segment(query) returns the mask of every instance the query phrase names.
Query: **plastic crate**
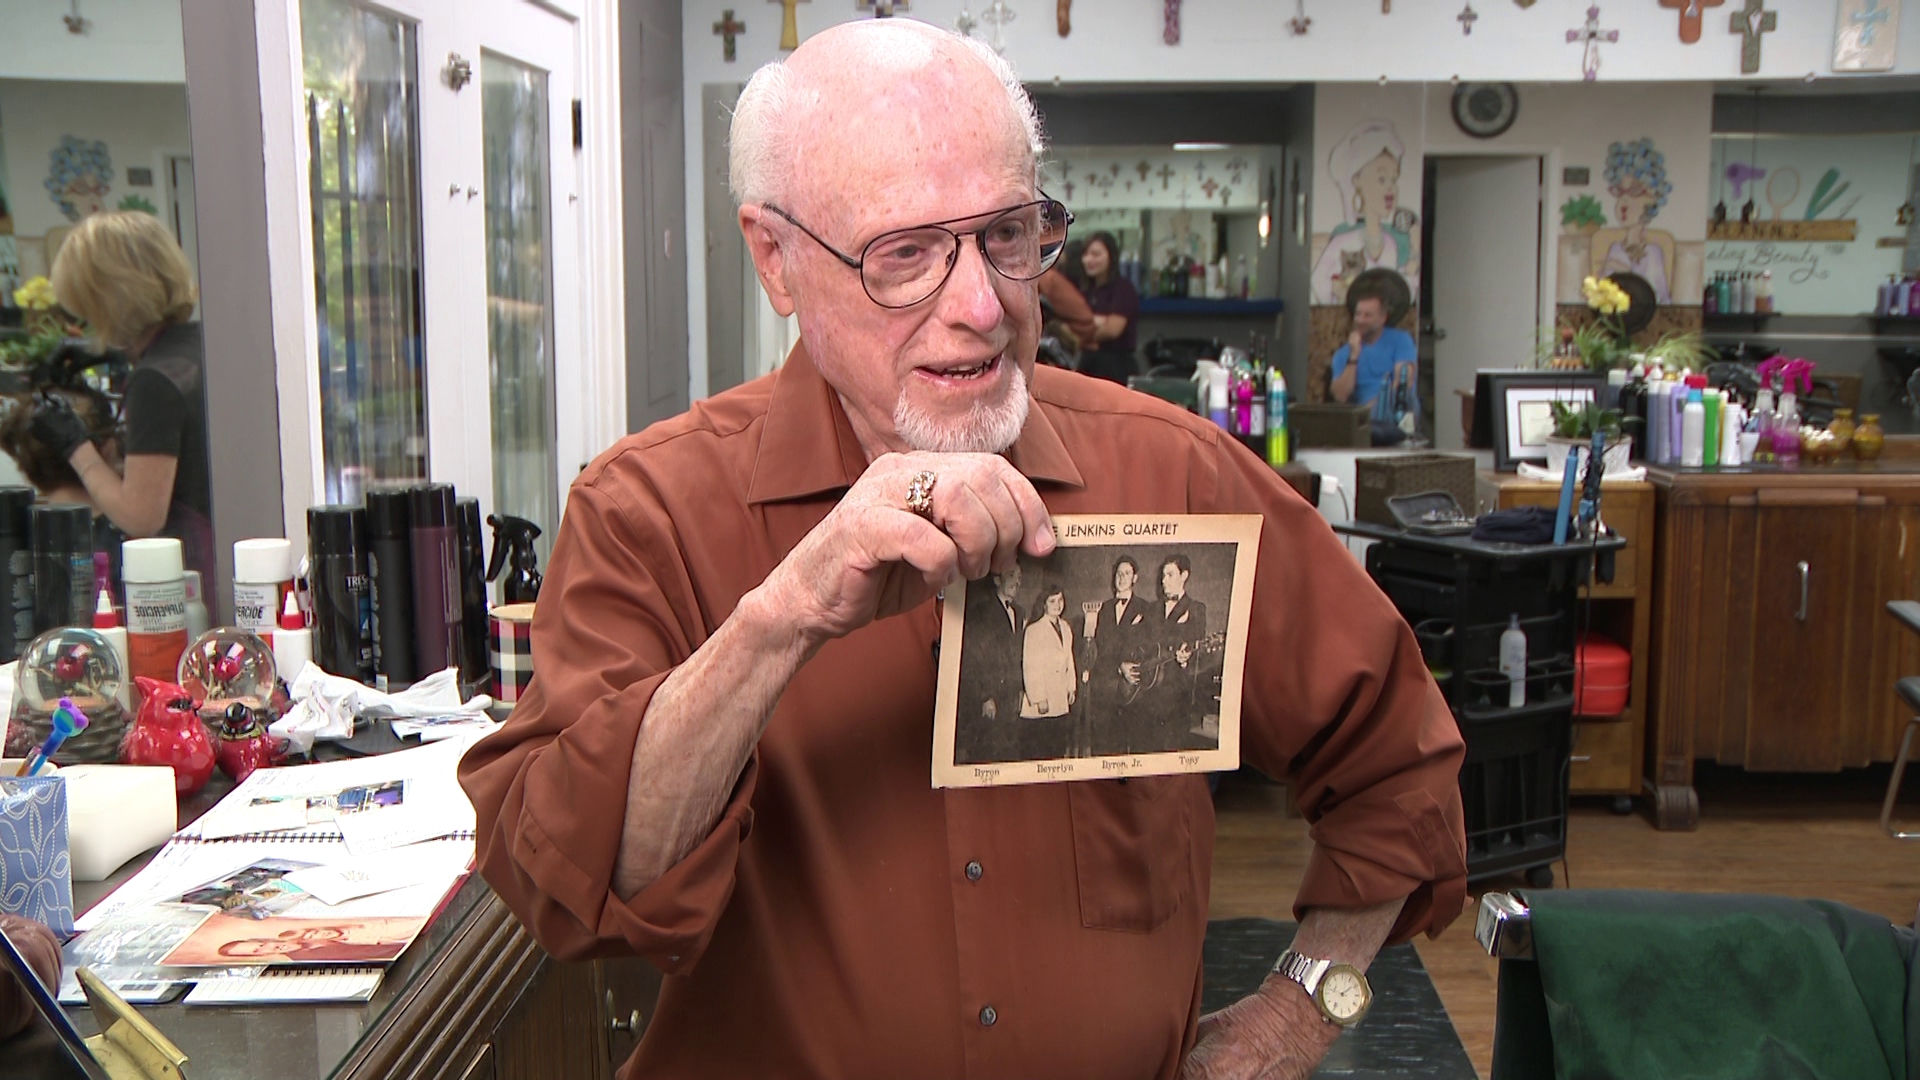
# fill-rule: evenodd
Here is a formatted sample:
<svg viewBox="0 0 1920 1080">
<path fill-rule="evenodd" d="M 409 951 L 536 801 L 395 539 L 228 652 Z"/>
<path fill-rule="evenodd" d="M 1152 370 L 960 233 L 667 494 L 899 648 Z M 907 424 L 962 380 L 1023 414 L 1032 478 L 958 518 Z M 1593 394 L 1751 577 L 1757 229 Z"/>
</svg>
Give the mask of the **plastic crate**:
<svg viewBox="0 0 1920 1080">
<path fill-rule="evenodd" d="M 1371 446 L 1371 406 L 1339 403 L 1289 404 L 1287 418 L 1290 437 L 1294 448 L 1363 448 Z"/>
<path fill-rule="evenodd" d="M 1464 812 L 1468 881 L 1549 865 L 1564 856 L 1567 836 L 1568 771 L 1571 751 L 1571 715 L 1564 707 L 1546 716 L 1533 709 L 1513 710 L 1509 716 L 1475 722 L 1467 735 L 1467 755 L 1459 780 Z"/>
<path fill-rule="evenodd" d="M 1390 526 L 1399 525 L 1387 505 L 1387 498 L 1441 491 L 1451 494 L 1462 509 L 1471 517 L 1476 498 L 1476 462 L 1471 456 L 1434 453 L 1408 453 L 1357 458 L 1356 463 L 1356 491 L 1353 513 L 1355 520 Z"/>
</svg>

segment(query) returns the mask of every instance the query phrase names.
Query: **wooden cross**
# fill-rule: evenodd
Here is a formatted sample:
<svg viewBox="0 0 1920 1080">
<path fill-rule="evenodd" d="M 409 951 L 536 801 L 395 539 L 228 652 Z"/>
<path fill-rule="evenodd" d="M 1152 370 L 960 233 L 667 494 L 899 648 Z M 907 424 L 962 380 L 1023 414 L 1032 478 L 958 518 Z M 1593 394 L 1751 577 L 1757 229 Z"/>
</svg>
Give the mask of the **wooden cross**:
<svg viewBox="0 0 1920 1080">
<path fill-rule="evenodd" d="M 736 37 L 746 29 L 746 25 L 735 20 L 733 9 L 726 9 L 723 13 L 723 20 L 713 24 L 713 33 L 723 37 L 723 57 L 725 62 L 731 63 L 736 61 Z"/>
<path fill-rule="evenodd" d="M 1479 17 L 1477 13 L 1472 7 L 1469 0 L 1462 12 L 1456 18 L 1462 25 L 1463 36 L 1470 36 L 1473 30 L 1473 25 Z"/>
<path fill-rule="evenodd" d="M 799 42 L 796 14 L 796 4 L 811 0 L 769 0 L 769 2 L 779 4 L 783 7 L 782 26 L 779 48 L 787 52 L 798 48 Z"/>
<path fill-rule="evenodd" d="M 1746 0 L 1744 9 L 1733 13 L 1730 20 L 1730 33 L 1743 35 L 1742 52 L 1742 74 L 1750 75 L 1759 72 L 1761 65 L 1762 34 L 1777 30 L 1777 13 L 1763 10 L 1764 0 Z"/>
<path fill-rule="evenodd" d="M 1309 33 L 1311 20 L 1305 13 L 1304 4 L 1305 0 L 1296 0 L 1296 15 L 1287 23 L 1292 36 L 1303 36 Z"/>
<path fill-rule="evenodd" d="M 1694 44 L 1700 40 L 1702 33 L 1703 9 L 1721 6 L 1726 0 L 1660 0 L 1661 7 L 1680 11 L 1679 34 L 1680 41 L 1685 44 Z"/>
<path fill-rule="evenodd" d="M 1597 80 L 1600 64 L 1599 42 L 1618 43 L 1620 32 L 1600 29 L 1599 24 L 1600 8 L 1596 5 L 1588 7 L 1586 23 L 1582 28 L 1566 31 L 1567 43 L 1582 43 L 1584 47 L 1583 56 L 1583 72 L 1585 81 Z"/>
<path fill-rule="evenodd" d="M 1178 45 L 1181 40 L 1180 13 L 1183 0 L 1163 0 L 1163 40 L 1166 45 Z"/>
<path fill-rule="evenodd" d="M 1141 180 L 1144 184 L 1150 173 L 1151 167 L 1149 162 L 1142 160 L 1136 164 L 1135 168 L 1139 174 Z"/>
<path fill-rule="evenodd" d="M 1392 0 L 1381 0 L 1381 13 L 1384 15 L 1391 14 L 1392 6 Z"/>
<path fill-rule="evenodd" d="M 857 0 L 857 8 L 862 11 L 871 10 L 875 19 L 890 18 L 898 11 L 908 11 L 911 7 L 911 0 Z"/>
<path fill-rule="evenodd" d="M 1165 164 L 1154 174 L 1161 178 L 1163 182 L 1163 190 L 1168 190 L 1170 181 L 1176 174 L 1170 165 Z"/>
<path fill-rule="evenodd" d="M 1058 36 L 1065 38 L 1071 34 L 1071 12 L 1072 0 L 1056 0 L 1056 23 Z"/>
</svg>

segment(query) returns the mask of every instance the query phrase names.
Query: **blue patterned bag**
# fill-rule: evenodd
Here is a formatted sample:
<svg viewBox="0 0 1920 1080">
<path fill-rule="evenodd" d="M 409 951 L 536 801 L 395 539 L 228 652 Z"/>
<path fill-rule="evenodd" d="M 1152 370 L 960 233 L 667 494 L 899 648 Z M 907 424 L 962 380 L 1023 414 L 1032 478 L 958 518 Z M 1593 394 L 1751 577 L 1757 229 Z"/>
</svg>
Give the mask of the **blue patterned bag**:
<svg viewBox="0 0 1920 1080">
<path fill-rule="evenodd" d="M 66 792 L 64 782 L 57 776 L 35 777 L 0 777 L 0 913 L 20 915 L 44 924 L 62 937 L 74 933 Z"/>
</svg>

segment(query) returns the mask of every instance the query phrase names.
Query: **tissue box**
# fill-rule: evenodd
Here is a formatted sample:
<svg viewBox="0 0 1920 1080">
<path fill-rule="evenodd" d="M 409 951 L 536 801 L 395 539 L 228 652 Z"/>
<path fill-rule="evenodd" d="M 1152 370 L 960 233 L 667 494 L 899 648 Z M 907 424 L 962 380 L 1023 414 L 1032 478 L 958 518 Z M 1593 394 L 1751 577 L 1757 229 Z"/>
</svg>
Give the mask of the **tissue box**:
<svg viewBox="0 0 1920 1080">
<path fill-rule="evenodd" d="M 27 776 L 0 776 L 0 912 L 22 916 L 46 925 L 58 935 L 67 936 L 74 930 L 66 789 L 63 779 L 56 775 Z"/>
</svg>

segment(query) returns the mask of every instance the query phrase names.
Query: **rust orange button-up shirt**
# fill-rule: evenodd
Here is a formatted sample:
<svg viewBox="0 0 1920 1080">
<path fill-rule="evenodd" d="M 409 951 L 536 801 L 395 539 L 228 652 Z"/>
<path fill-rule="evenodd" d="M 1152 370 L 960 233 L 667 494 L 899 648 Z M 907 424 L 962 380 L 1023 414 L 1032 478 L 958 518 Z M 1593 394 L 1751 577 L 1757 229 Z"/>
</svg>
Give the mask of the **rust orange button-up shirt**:
<svg viewBox="0 0 1920 1080">
<path fill-rule="evenodd" d="M 937 604 L 877 623 L 822 648 L 789 684 L 713 833 L 660 880 L 626 901 L 610 890 L 637 732 L 653 692 L 826 513 L 867 464 L 840 404 L 802 348 L 776 374 L 716 396 L 617 444 L 576 479 L 532 628 L 537 678 L 504 727 L 468 753 L 460 775 L 478 813 L 480 871 L 550 952 L 563 958 L 639 953 L 668 972 L 658 1009 L 626 1073 L 646 1077 L 817 1077 L 843 1079 L 1172 1078 L 1195 1037 L 1215 819 L 1206 785 L 1198 775 L 943 791 L 930 786 Z M 1406 626 L 1314 511 L 1257 458 L 1197 418 L 1120 386 L 1042 367 L 1033 373 L 1033 411 L 1009 456 L 1055 513 L 1216 512 L 1264 514 L 1243 700 L 1243 757 L 1268 775 L 1292 777 L 1317 844 L 1295 906 L 1363 906 L 1411 894 L 1394 936 L 1441 928 L 1462 908 L 1465 866 L 1457 781 L 1463 743 Z"/>
</svg>

